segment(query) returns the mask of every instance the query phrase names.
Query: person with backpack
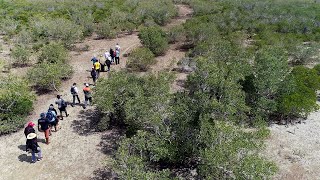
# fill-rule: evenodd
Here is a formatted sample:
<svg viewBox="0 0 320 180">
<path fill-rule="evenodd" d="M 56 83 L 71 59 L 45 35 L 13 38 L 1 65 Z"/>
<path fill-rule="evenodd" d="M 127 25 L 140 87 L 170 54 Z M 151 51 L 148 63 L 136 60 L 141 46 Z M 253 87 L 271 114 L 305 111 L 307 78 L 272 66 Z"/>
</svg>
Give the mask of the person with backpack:
<svg viewBox="0 0 320 180">
<path fill-rule="evenodd" d="M 70 116 L 69 115 L 67 112 L 67 103 L 62 99 L 60 95 L 57 95 L 57 101 L 56 99 L 55 104 L 59 105 L 58 106 L 58 110 L 59 108 L 61 120 L 63 120 L 62 112 L 65 112 L 66 117 Z"/>
<path fill-rule="evenodd" d="M 33 133 L 35 133 L 35 129 L 34 128 L 35 125 L 31 120 L 27 125 L 24 130 L 25 137 L 27 138 L 28 134 Z M 27 145 L 28 143 L 28 138 L 26 141 L 26 151 L 28 151 Z"/>
<path fill-rule="evenodd" d="M 56 112 L 53 106 L 53 105 L 52 103 L 49 107 L 49 108 L 46 114 L 46 118 L 48 119 L 49 123 L 49 127 L 51 130 L 53 126 L 55 128 L 55 132 L 57 132 L 58 128 L 58 120 Z"/>
<path fill-rule="evenodd" d="M 85 98 L 85 102 L 83 107 L 85 110 L 88 103 L 89 101 L 92 106 L 92 97 L 91 90 L 88 83 L 86 83 L 84 88 L 83 89 L 84 94 Z"/>
<path fill-rule="evenodd" d="M 98 60 L 96 57 L 96 56 L 95 54 L 91 60 L 93 64 L 94 65 Z"/>
<path fill-rule="evenodd" d="M 76 98 L 77 98 L 79 105 L 80 103 L 80 99 L 78 94 L 79 92 L 78 93 L 78 88 L 76 87 L 76 83 L 72 83 L 74 84 L 72 85 L 70 91 L 73 97 L 73 102 L 71 106 L 74 107 Z"/>
<path fill-rule="evenodd" d="M 49 127 L 50 122 L 49 121 L 46 117 L 46 114 L 45 113 L 41 113 L 40 115 L 40 119 L 38 119 L 38 131 L 40 132 L 44 132 L 45 137 L 47 146 L 50 142 L 49 141 L 49 136 L 51 135 L 51 131 Z"/>
<path fill-rule="evenodd" d="M 93 80 L 94 86 L 96 84 L 97 74 L 97 73 L 94 67 L 92 67 L 91 74 L 91 76 Z"/>
<path fill-rule="evenodd" d="M 33 133 L 31 133 L 27 135 L 27 149 L 30 149 L 32 154 L 32 163 L 36 163 L 34 162 L 38 161 L 42 160 L 42 154 L 41 149 L 37 142 L 37 134 Z M 36 153 L 38 153 L 38 158 L 36 158 Z"/>
</svg>

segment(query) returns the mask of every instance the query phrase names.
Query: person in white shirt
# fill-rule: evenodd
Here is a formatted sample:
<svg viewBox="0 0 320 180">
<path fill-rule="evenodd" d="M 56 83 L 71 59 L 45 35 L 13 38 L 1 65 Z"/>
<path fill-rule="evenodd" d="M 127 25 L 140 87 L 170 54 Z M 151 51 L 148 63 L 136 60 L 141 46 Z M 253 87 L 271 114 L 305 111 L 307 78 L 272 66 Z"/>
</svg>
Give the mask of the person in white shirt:
<svg viewBox="0 0 320 180">
<path fill-rule="evenodd" d="M 120 49 L 121 49 L 118 43 L 117 43 L 115 47 L 116 52 L 118 50 L 120 53 Z"/>
<path fill-rule="evenodd" d="M 74 84 L 72 85 L 70 91 L 73 97 L 73 102 L 71 106 L 74 107 L 76 98 L 77 98 L 79 105 L 80 103 L 80 99 L 78 95 L 79 92 L 77 86 L 76 88 L 76 83 L 72 83 Z"/>
</svg>

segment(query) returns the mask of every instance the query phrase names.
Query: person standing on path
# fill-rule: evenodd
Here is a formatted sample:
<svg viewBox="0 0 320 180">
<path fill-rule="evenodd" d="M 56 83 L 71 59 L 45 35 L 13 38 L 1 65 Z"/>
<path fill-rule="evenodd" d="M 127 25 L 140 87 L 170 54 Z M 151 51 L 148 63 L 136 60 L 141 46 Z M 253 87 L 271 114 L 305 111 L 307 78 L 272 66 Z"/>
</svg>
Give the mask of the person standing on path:
<svg viewBox="0 0 320 180">
<path fill-rule="evenodd" d="M 88 100 L 91 106 L 92 104 L 92 97 L 91 90 L 88 83 L 86 83 L 84 88 L 83 89 L 84 94 L 85 98 L 85 102 L 83 107 L 85 110 L 88 103 Z"/>
<path fill-rule="evenodd" d="M 115 57 L 116 65 L 119 64 L 120 56 L 120 49 L 121 49 L 118 43 L 117 43 L 115 47 Z"/>
<path fill-rule="evenodd" d="M 107 65 L 108 69 L 107 71 L 109 72 L 110 71 L 111 61 L 111 57 L 108 57 L 106 60 L 105 64 Z"/>
<path fill-rule="evenodd" d="M 101 65 L 99 61 L 97 61 L 96 63 L 95 61 L 94 67 L 97 73 L 97 79 L 99 77 L 100 73 L 100 71 Z"/>
<path fill-rule="evenodd" d="M 57 100 L 55 101 L 55 104 L 59 105 L 58 106 L 58 110 L 59 108 L 61 120 L 63 120 L 62 112 L 64 111 L 67 118 L 69 115 L 67 112 L 67 108 L 66 110 L 67 106 L 67 103 L 62 99 L 60 95 L 57 95 Z"/>
<path fill-rule="evenodd" d="M 46 115 L 45 113 L 41 113 L 40 115 L 40 119 L 38 119 L 38 131 L 40 132 L 44 132 L 45 137 L 47 146 L 50 142 L 49 141 L 49 135 L 51 135 L 51 132 L 49 126 L 49 122 L 47 118 L 46 119 Z"/>
<path fill-rule="evenodd" d="M 50 128 L 53 126 L 55 129 L 55 131 L 56 133 L 59 128 L 59 123 L 58 123 L 59 121 L 57 117 L 57 112 L 54 108 L 53 104 L 50 104 L 49 108 L 46 114 L 46 118 L 47 118 L 49 122 L 51 127 Z"/>
<path fill-rule="evenodd" d="M 91 76 L 93 80 L 94 86 L 96 84 L 97 74 L 97 73 L 94 67 L 92 67 L 91 74 Z"/>
<path fill-rule="evenodd" d="M 72 83 L 74 84 L 72 85 L 70 91 L 73 97 L 73 102 L 71 106 L 74 107 L 75 103 L 75 99 L 77 98 L 79 105 L 80 103 L 80 99 L 78 94 L 79 92 L 77 86 L 76 88 L 76 83 Z"/>
<path fill-rule="evenodd" d="M 35 129 L 34 128 L 35 124 L 31 121 L 30 121 L 24 130 L 25 137 L 27 137 L 27 135 L 31 133 L 35 133 Z"/>
<path fill-rule="evenodd" d="M 31 133 L 35 133 L 35 129 L 34 128 L 35 124 L 31 121 L 30 121 L 24 130 L 25 137 L 27 138 L 27 135 Z M 28 146 L 28 138 L 26 141 L 26 151 L 28 151 L 27 144 Z"/>
<path fill-rule="evenodd" d="M 91 60 L 93 64 L 94 65 L 98 60 L 96 57 L 96 56 L 95 54 Z"/>
<path fill-rule="evenodd" d="M 111 60 L 109 61 L 114 62 L 115 54 L 114 50 L 111 48 L 110 48 L 109 52 L 111 59 Z M 107 59 L 107 58 L 106 57 L 106 59 Z"/>
<path fill-rule="evenodd" d="M 121 63 L 119 62 L 120 60 L 120 50 L 116 50 L 115 53 L 115 59 L 116 65 Z"/>
<path fill-rule="evenodd" d="M 27 145 L 27 149 L 31 149 L 32 157 L 32 163 L 35 163 L 38 159 L 38 161 L 42 160 L 42 156 L 41 149 L 37 142 L 37 135 L 35 133 L 31 133 L 27 135 L 27 139 L 28 141 Z M 38 157 L 37 159 L 35 153 L 38 153 Z"/>
</svg>

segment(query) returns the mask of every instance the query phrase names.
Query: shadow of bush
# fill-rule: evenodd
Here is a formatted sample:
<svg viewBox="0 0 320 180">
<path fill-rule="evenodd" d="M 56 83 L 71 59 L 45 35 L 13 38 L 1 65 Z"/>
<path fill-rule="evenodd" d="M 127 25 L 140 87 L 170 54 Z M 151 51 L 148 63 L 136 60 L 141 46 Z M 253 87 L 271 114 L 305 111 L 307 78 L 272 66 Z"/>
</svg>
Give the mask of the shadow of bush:
<svg viewBox="0 0 320 180">
<path fill-rule="evenodd" d="M 102 168 L 100 168 L 96 170 L 93 172 L 94 176 L 95 177 L 90 178 L 90 180 L 107 180 L 105 179 L 112 180 L 116 180 L 120 179 L 118 178 L 116 173 L 110 168 L 106 167 Z"/>
<path fill-rule="evenodd" d="M 73 129 L 75 133 L 76 131 L 79 135 L 83 135 L 86 136 L 94 133 L 99 131 L 97 127 L 102 115 L 97 109 L 86 109 L 88 110 L 83 110 L 79 112 L 78 118 L 77 120 L 73 120 L 71 126 Z"/>
</svg>

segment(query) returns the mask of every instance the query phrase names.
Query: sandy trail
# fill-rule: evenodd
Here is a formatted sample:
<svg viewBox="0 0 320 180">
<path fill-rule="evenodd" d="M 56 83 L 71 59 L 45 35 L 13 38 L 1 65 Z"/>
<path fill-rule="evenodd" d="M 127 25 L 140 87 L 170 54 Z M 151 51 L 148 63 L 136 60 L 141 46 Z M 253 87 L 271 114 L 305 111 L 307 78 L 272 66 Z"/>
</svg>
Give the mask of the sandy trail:
<svg viewBox="0 0 320 180">
<path fill-rule="evenodd" d="M 54 132 L 50 138 L 50 145 L 44 144 L 44 137 L 43 133 L 38 132 L 39 145 L 41 146 L 44 159 L 34 164 L 30 164 L 31 160 L 31 154 L 27 154 L 24 150 L 25 146 L 25 138 L 22 130 L 12 134 L 0 137 L 0 180 L 31 179 L 89 179 L 95 176 L 94 171 L 105 166 L 108 162 L 109 154 L 111 150 L 101 145 L 102 140 L 107 145 L 108 141 L 112 141 L 113 132 L 109 132 L 100 133 L 92 131 L 91 125 L 95 118 L 95 114 L 94 107 L 90 107 L 85 110 L 79 106 L 71 107 L 69 105 L 67 109 L 70 116 L 59 122 L 62 127 L 58 132 Z M 61 94 L 64 100 L 71 102 L 72 98 L 69 92 L 73 82 L 76 82 L 80 91 L 83 87 L 83 83 L 92 81 L 89 77 L 92 64 L 90 60 L 94 54 L 99 55 L 110 48 L 114 48 L 115 44 L 119 43 L 123 53 L 140 44 L 137 34 L 133 34 L 110 40 L 94 40 L 92 37 L 87 39 L 82 43 L 76 45 L 80 47 L 86 45 L 90 47 L 89 51 L 81 52 L 70 52 L 70 63 L 73 67 L 75 71 L 71 79 L 65 81 L 60 89 L 62 92 L 54 92 L 47 94 L 38 95 L 34 105 L 34 110 L 27 119 L 36 122 L 41 112 L 45 112 L 50 104 L 54 103 L 56 94 Z M 184 53 L 176 52 L 177 50 L 170 48 L 169 52 L 164 56 L 158 58 L 158 63 L 152 69 L 159 71 L 175 63 L 170 61 L 184 56 Z M 169 27 L 183 23 L 186 18 L 180 18 L 186 15 L 185 11 L 190 11 L 189 7 L 182 5 L 178 5 L 180 15 L 165 27 Z M 126 57 L 120 57 L 120 65 L 112 65 L 111 71 L 118 70 L 125 67 Z M 102 72 L 100 77 L 106 77 L 108 72 Z M 80 93 L 81 102 L 84 98 L 82 92 Z M 165 65 L 159 62 L 164 61 Z M 176 55 L 171 57 L 172 53 Z"/>
</svg>

